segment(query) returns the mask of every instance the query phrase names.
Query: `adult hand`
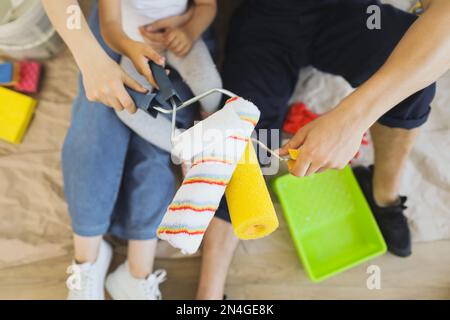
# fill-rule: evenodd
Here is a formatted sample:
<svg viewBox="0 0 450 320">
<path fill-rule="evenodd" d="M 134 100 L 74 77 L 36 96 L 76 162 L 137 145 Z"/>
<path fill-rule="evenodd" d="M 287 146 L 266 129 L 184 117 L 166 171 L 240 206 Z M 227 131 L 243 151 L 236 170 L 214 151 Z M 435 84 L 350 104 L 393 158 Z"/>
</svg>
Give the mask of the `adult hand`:
<svg viewBox="0 0 450 320">
<path fill-rule="evenodd" d="M 100 102 L 119 111 L 126 109 L 131 113 L 135 112 L 136 108 L 134 103 L 123 85 L 125 85 L 139 92 L 145 93 L 147 90 L 133 79 L 115 62 L 109 57 L 100 45 L 91 30 L 84 16 L 80 16 L 81 28 L 71 29 L 67 28 L 67 16 L 66 11 L 69 6 L 78 6 L 77 0 L 61 0 L 57 1 L 49 0 L 41 0 L 44 6 L 48 15 L 56 29 L 70 49 L 80 69 L 82 76 L 87 98 L 91 101 Z"/>
<path fill-rule="evenodd" d="M 89 101 L 102 103 L 119 111 L 126 109 L 128 112 L 132 113 L 136 112 L 136 106 L 126 90 L 124 86 L 125 85 L 134 90 L 145 94 L 148 91 L 136 81 L 129 76 L 119 65 L 105 54 L 103 57 L 95 61 L 91 61 L 85 65 L 80 64 L 83 81 L 87 97 Z"/>
<path fill-rule="evenodd" d="M 299 177 L 308 176 L 317 172 L 322 172 L 328 169 L 341 169 L 347 165 L 356 154 L 360 146 L 366 128 L 352 117 L 352 114 L 338 107 L 301 128 L 291 140 L 278 151 L 281 156 L 287 156 L 289 149 L 299 149 L 299 155 L 294 165 L 290 171 L 294 175 Z"/>
</svg>

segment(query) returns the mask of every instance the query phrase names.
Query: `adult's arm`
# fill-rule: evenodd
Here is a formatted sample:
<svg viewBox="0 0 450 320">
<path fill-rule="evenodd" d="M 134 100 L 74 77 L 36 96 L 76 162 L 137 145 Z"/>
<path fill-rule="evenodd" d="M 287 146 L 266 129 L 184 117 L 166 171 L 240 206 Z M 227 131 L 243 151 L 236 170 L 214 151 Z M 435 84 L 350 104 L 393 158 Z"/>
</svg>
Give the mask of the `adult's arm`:
<svg viewBox="0 0 450 320">
<path fill-rule="evenodd" d="M 99 9 L 101 33 L 103 38 L 110 48 L 120 54 L 128 57 L 133 63 L 137 71 L 146 78 L 149 83 L 154 87 L 159 87 L 154 79 L 148 62 L 153 61 L 163 66 L 166 60 L 154 50 L 150 44 L 139 41 L 135 41 L 128 37 L 122 27 L 121 0 L 99 0 Z"/>
<path fill-rule="evenodd" d="M 304 176 L 331 168 L 342 168 L 351 160 L 358 150 L 363 134 L 370 127 L 384 114 L 403 100 L 434 82 L 450 68 L 450 0 L 424 0 L 423 4 L 426 10 L 413 24 L 406 33 L 385 63 L 373 76 L 340 103 L 336 108 L 299 130 L 295 136 L 284 146 L 278 151 L 282 155 L 288 155 L 288 149 L 300 149 L 300 154 L 291 172 L 297 176 Z"/>
<path fill-rule="evenodd" d="M 145 93 L 146 89 L 124 72 L 120 66 L 107 55 L 95 38 L 84 16 L 82 14 L 80 28 L 69 28 L 66 20 L 70 17 L 66 10 L 71 6 L 79 6 L 78 0 L 42 0 L 45 9 L 51 21 L 71 51 L 81 72 L 87 97 L 91 101 L 100 102 L 119 111 L 126 109 L 130 112 L 135 112 L 136 108 L 133 101 L 128 94 L 124 86 L 125 85 L 139 92 Z"/>
</svg>

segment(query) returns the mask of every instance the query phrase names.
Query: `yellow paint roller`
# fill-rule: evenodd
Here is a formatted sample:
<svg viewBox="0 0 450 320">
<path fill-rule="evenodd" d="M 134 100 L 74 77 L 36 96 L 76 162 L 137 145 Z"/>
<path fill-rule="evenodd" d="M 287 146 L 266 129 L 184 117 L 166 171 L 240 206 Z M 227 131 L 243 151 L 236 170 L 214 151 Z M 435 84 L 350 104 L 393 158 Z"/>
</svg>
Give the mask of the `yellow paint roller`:
<svg viewBox="0 0 450 320">
<path fill-rule="evenodd" d="M 275 210 L 268 191 L 253 145 L 250 141 L 247 146 L 245 151 L 238 165 L 226 190 L 226 197 L 233 228 L 235 233 L 240 239 L 247 240 L 260 238 L 268 235 L 277 229 L 279 225 Z"/>
</svg>

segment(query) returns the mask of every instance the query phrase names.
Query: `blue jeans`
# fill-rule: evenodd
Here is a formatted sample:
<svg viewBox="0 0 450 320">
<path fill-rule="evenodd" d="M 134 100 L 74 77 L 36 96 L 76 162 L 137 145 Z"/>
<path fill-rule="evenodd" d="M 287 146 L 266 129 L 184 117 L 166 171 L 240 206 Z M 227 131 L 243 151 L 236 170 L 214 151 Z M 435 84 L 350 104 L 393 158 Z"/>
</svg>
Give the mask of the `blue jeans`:
<svg viewBox="0 0 450 320">
<path fill-rule="evenodd" d="M 121 238 L 131 240 L 144 240 L 156 238 L 156 230 L 174 194 L 176 182 L 168 153 L 148 143 L 124 126 L 111 109 L 101 104 L 88 101 L 81 80 L 79 86 L 79 93 L 73 105 L 72 122 L 65 140 L 62 155 L 62 163 L 65 194 L 72 222 L 73 231 L 78 235 L 88 237 L 110 233 Z M 121 57 L 107 47 L 100 34 L 97 8 L 94 8 L 90 21 L 91 28 L 98 41 L 113 60 L 118 61 Z M 191 98 L 191 92 L 175 71 L 170 76 L 182 99 Z M 195 110 L 188 108 L 178 114 L 179 126 L 186 127 L 192 125 Z M 210 38 L 204 41 L 211 46 L 214 42 Z"/>
</svg>

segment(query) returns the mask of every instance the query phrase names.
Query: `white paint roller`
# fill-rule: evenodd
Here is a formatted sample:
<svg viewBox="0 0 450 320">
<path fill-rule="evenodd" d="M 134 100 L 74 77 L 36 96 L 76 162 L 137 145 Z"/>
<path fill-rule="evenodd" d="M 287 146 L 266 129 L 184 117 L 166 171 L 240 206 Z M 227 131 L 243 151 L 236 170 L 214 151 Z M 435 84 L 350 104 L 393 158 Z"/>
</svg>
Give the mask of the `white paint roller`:
<svg viewBox="0 0 450 320">
<path fill-rule="evenodd" d="M 213 147 L 222 145 L 226 138 L 233 135 L 237 135 L 241 132 L 245 131 L 242 120 L 232 108 L 225 107 L 204 120 L 199 122 L 192 127 L 175 137 L 174 136 L 172 155 L 184 161 L 188 161 L 208 149 Z"/>
</svg>

